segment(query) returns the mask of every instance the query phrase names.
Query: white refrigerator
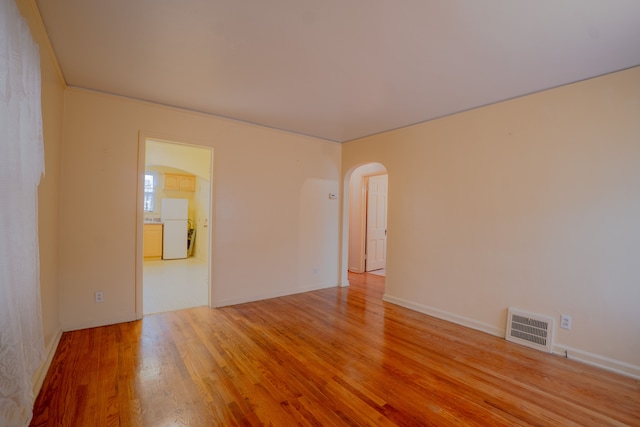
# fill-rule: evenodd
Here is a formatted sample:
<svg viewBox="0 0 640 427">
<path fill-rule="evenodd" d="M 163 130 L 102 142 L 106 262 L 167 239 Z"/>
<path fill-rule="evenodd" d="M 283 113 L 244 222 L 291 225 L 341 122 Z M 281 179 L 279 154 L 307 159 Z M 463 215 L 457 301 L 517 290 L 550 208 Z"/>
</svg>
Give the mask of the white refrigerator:
<svg viewBox="0 0 640 427">
<path fill-rule="evenodd" d="M 188 209 L 188 199 L 164 198 L 162 202 L 161 218 L 163 225 L 163 259 L 178 259 L 187 258 Z"/>
</svg>

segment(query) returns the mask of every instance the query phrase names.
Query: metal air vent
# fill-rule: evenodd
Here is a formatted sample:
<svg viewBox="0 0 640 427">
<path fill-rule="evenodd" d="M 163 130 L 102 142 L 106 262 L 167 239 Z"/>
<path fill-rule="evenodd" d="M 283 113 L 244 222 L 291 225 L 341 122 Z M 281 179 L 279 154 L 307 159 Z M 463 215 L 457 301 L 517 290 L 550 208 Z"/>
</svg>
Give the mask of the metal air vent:
<svg viewBox="0 0 640 427">
<path fill-rule="evenodd" d="M 554 319 L 552 318 L 526 312 L 509 308 L 508 313 L 506 340 L 551 353 L 552 351 L 552 333 L 554 325 Z"/>
</svg>

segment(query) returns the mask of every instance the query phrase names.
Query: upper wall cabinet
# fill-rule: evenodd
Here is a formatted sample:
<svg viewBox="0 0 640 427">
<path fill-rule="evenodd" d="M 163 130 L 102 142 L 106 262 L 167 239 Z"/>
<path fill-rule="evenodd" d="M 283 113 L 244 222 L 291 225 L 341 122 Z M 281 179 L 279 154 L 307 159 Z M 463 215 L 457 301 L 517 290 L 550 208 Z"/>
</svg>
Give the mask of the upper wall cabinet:
<svg viewBox="0 0 640 427">
<path fill-rule="evenodd" d="M 164 173 L 164 190 L 190 191 L 194 192 L 196 188 L 196 177 L 193 175 L 186 175 L 170 173 Z"/>
</svg>

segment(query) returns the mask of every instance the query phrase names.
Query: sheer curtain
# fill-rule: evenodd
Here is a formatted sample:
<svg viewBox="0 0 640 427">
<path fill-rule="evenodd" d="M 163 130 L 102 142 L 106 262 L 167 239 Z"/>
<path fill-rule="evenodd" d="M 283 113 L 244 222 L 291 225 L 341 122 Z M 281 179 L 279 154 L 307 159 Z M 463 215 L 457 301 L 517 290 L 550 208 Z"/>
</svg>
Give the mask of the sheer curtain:
<svg viewBox="0 0 640 427">
<path fill-rule="evenodd" d="M 44 351 L 40 301 L 38 234 L 37 225 L 37 187 L 44 169 L 41 106 L 41 86 L 38 47 L 33 40 L 26 22 L 19 12 L 14 0 L 0 0 L 0 426 L 17 426 L 26 425 L 31 421 L 33 404 L 32 377 L 43 358 Z"/>
</svg>

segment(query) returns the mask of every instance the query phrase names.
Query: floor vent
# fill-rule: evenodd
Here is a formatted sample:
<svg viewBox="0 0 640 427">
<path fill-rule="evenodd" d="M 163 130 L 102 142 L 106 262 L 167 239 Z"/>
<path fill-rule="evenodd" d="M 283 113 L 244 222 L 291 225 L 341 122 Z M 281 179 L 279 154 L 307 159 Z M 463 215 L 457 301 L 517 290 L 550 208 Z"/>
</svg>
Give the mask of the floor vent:
<svg viewBox="0 0 640 427">
<path fill-rule="evenodd" d="M 551 318 L 509 308 L 508 314 L 506 340 L 551 353 L 552 351 L 552 333 L 555 321 Z"/>
</svg>

